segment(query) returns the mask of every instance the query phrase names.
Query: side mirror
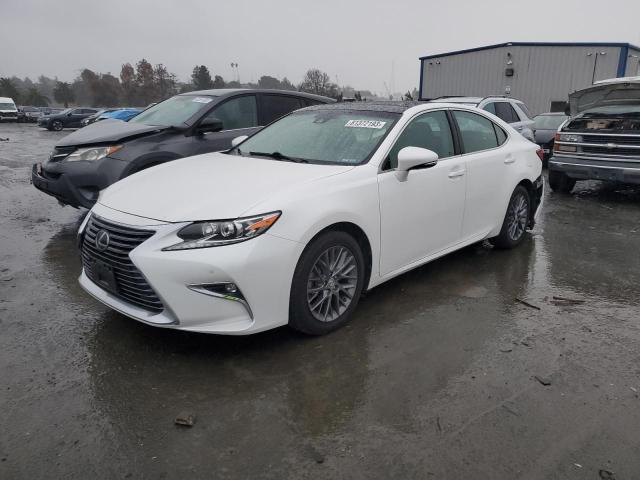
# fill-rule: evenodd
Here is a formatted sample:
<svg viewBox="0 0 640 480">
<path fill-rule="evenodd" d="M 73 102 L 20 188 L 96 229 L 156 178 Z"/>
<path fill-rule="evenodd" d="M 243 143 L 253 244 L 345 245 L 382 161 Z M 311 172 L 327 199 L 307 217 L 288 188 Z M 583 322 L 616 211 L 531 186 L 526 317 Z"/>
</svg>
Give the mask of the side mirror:
<svg viewBox="0 0 640 480">
<path fill-rule="evenodd" d="M 68 112 L 70 113 L 67 113 L 67 117 L 71 117 L 73 113 L 72 112 Z"/>
<path fill-rule="evenodd" d="M 423 148 L 409 146 L 411 147 L 405 147 L 398 152 L 398 165 L 396 171 L 398 178 L 402 181 L 406 180 L 409 171 L 416 168 L 429 168 L 435 166 L 438 161 L 438 154 L 431 150 Z"/>
<path fill-rule="evenodd" d="M 211 132 L 217 132 L 223 130 L 223 123 L 220 119 L 212 117 L 204 118 L 196 128 L 196 133 L 201 134 Z"/>
<path fill-rule="evenodd" d="M 234 138 L 231 143 L 231 147 L 233 148 L 237 146 L 249 137 L 247 135 L 243 135 Z"/>
</svg>

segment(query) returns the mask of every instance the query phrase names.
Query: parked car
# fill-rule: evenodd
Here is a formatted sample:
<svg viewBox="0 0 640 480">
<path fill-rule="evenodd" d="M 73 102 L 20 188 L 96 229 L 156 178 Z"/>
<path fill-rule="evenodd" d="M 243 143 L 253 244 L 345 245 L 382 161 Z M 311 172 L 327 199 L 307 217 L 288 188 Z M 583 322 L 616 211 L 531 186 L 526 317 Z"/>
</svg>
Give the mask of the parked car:
<svg viewBox="0 0 640 480">
<path fill-rule="evenodd" d="M 556 132 L 561 125 L 567 120 L 568 116 L 564 113 L 551 112 L 538 115 L 534 118 L 535 142 L 543 149 L 545 163 L 553 152 L 553 146 Z"/>
<path fill-rule="evenodd" d="M 134 117 L 145 109 L 139 108 L 123 108 L 107 113 L 103 114 L 98 120 L 110 118 L 123 121 L 127 121 Z"/>
<path fill-rule="evenodd" d="M 182 159 L 130 176 L 105 190 L 78 230 L 83 262 L 80 284 L 92 296 L 121 313 L 151 325 L 190 331 L 246 335 L 287 324 L 307 334 L 324 334 L 344 325 L 355 309 L 361 293 L 407 271 L 470 244 L 489 238 L 497 248 L 517 247 L 535 221 L 543 193 L 541 150 L 518 134 L 510 125 L 479 109 L 460 104 L 356 102 L 314 106 L 291 113 L 248 138 L 235 138 L 232 150 Z"/>
<path fill-rule="evenodd" d="M 0 97 L 0 122 L 5 122 L 18 121 L 18 110 L 12 98 L 6 97 Z"/>
<path fill-rule="evenodd" d="M 38 121 L 38 126 L 55 131 L 60 131 L 65 128 L 80 128 L 82 120 L 91 115 L 95 114 L 98 110 L 94 108 L 88 108 L 81 107 L 77 108 L 69 108 L 55 114 L 41 116 Z"/>
<path fill-rule="evenodd" d="M 508 123 L 516 130 L 529 140 L 535 143 L 535 129 L 531 114 L 528 108 L 522 101 L 508 97 L 496 96 L 489 96 L 487 97 L 442 97 L 433 101 L 445 101 L 451 103 L 472 105 L 489 112 Z"/>
<path fill-rule="evenodd" d="M 554 191 L 569 193 L 575 185 L 576 181 L 592 179 L 636 184 L 640 184 L 640 77 L 628 77 L 596 82 L 593 86 L 573 93 L 569 96 L 569 102 L 571 118 L 556 132 L 553 154 L 549 161 L 549 184 Z"/>
<path fill-rule="evenodd" d="M 84 127 L 97 121 L 100 117 L 102 115 L 106 113 L 118 110 L 117 108 L 110 108 L 106 109 L 101 109 L 96 112 L 93 114 L 85 118 L 81 121 L 81 126 Z"/>
<path fill-rule="evenodd" d="M 39 107 L 39 108 L 43 115 L 50 115 L 59 113 L 66 109 L 62 108 L 52 107 Z"/>
<path fill-rule="evenodd" d="M 37 122 L 39 118 L 43 115 L 42 111 L 38 107 L 28 106 L 21 106 L 17 109 L 23 114 L 18 117 L 18 122 L 29 122 L 33 123 Z"/>
<path fill-rule="evenodd" d="M 299 92 L 255 89 L 215 89 L 180 94 L 147 109 L 127 122 L 109 119 L 88 126 L 61 139 L 47 161 L 41 165 L 33 165 L 32 182 L 37 188 L 71 206 L 91 208 L 98 197 L 99 190 L 135 172 L 179 158 L 209 152 L 229 149 L 233 138 L 239 135 L 251 134 L 282 115 L 307 105 L 334 102 L 328 98 Z"/>
</svg>

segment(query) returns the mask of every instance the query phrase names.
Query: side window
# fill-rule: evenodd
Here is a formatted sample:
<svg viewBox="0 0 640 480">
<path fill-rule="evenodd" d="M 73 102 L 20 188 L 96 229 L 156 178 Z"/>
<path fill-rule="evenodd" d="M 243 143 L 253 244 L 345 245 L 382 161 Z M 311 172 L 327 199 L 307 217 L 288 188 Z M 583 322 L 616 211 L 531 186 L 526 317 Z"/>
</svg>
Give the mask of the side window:
<svg viewBox="0 0 640 480">
<path fill-rule="evenodd" d="M 465 153 L 469 153 L 498 147 L 498 142 L 493 122 L 482 116 L 474 113 L 461 111 L 454 111 L 454 116 L 458 124 Z"/>
<path fill-rule="evenodd" d="M 254 95 L 249 95 L 232 98 L 220 105 L 207 115 L 207 117 L 215 117 L 222 121 L 224 130 L 247 128 L 258 126 L 257 110 L 256 99 Z"/>
<path fill-rule="evenodd" d="M 265 125 L 290 112 L 300 108 L 303 106 L 299 98 L 288 96 L 265 94 L 262 97 L 262 124 Z"/>
<path fill-rule="evenodd" d="M 445 111 L 437 111 L 423 114 L 410 122 L 405 128 L 396 141 L 383 165 L 383 169 L 395 169 L 398 163 L 397 159 L 398 153 L 401 149 L 410 146 L 425 148 L 436 152 L 441 159 L 449 157 L 454 155 L 454 148 L 451 130 Z"/>
<path fill-rule="evenodd" d="M 496 115 L 496 111 L 495 104 L 494 102 L 490 103 L 489 103 L 483 107 L 483 111 L 484 110 L 495 115 Z"/>
<path fill-rule="evenodd" d="M 520 120 L 518 116 L 511 105 L 507 102 L 498 102 L 494 105 L 496 105 L 496 115 L 501 119 L 508 123 L 520 122 Z"/>
<path fill-rule="evenodd" d="M 322 102 L 316 100 L 308 99 L 303 99 L 304 106 L 309 106 L 318 105 L 322 103 Z"/>
</svg>

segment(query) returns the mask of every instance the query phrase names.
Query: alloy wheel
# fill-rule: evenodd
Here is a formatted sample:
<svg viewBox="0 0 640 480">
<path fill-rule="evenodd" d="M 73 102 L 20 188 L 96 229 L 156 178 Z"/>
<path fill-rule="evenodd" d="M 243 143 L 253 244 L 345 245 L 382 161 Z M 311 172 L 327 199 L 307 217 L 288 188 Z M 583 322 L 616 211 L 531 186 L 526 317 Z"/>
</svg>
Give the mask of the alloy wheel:
<svg viewBox="0 0 640 480">
<path fill-rule="evenodd" d="M 345 246 L 337 245 L 327 249 L 318 256 L 311 268 L 307 282 L 307 303 L 310 311 L 314 318 L 323 322 L 330 322 L 339 318 L 350 306 L 354 298 L 358 282 L 358 268 L 354 254 Z"/>
<path fill-rule="evenodd" d="M 526 230 L 527 225 L 529 218 L 529 209 L 528 200 L 524 193 L 520 193 L 515 197 L 514 197 L 509 207 L 508 220 L 508 232 L 509 238 L 513 241 L 518 241 L 522 236 Z"/>
</svg>

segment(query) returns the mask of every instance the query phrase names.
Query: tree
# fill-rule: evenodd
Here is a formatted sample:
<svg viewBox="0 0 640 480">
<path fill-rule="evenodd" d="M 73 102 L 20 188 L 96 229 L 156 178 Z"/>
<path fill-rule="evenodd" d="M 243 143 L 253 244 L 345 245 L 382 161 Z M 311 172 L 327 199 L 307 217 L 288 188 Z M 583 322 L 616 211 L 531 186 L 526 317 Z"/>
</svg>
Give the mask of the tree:
<svg viewBox="0 0 640 480">
<path fill-rule="evenodd" d="M 156 101 L 158 97 L 157 86 L 155 80 L 154 70 L 151 64 L 147 60 L 143 58 L 136 64 L 136 82 L 139 90 L 138 101 L 139 104 L 146 105 Z"/>
<path fill-rule="evenodd" d="M 166 67 L 162 64 L 157 64 L 154 68 L 154 77 L 159 98 L 156 100 L 164 100 L 176 94 L 176 76 L 168 71 Z"/>
<path fill-rule="evenodd" d="M 137 87 L 135 70 L 130 63 L 126 63 L 121 66 L 120 79 L 123 101 L 128 106 L 132 106 L 137 104 Z"/>
<path fill-rule="evenodd" d="M 31 87 L 27 92 L 23 100 L 23 103 L 29 105 L 40 107 L 48 106 L 50 102 L 48 98 L 40 93 L 36 87 Z"/>
<path fill-rule="evenodd" d="M 328 74 L 318 69 L 311 69 L 307 71 L 302 82 L 299 86 L 299 90 L 304 92 L 327 96 L 334 98 L 338 98 L 339 94 L 339 87 L 331 82 Z"/>
<path fill-rule="evenodd" d="M 279 89 L 281 86 L 281 81 L 276 78 L 268 75 L 264 75 L 259 78 L 258 83 L 258 88 L 275 89 Z"/>
<path fill-rule="evenodd" d="M 207 67 L 203 65 L 198 66 L 196 65 L 193 70 L 191 77 L 192 78 L 192 82 L 196 90 L 200 90 L 209 89 L 213 88 L 213 81 L 211 77 L 210 73 Z"/>
<path fill-rule="evenodd" d="M 0 78 L 0 96 L 11 97 L 16 103 L 20 103 L 21 96 L 20 93 L 10 78 Z"/>
<path fill-rule="evenodd" d="M 213 81 L 213 88 L 224 88 L 225 86 L 225 82 L 222 76 L 218 75 L 216 75 Z"/>
<path fill-rule="evenodd" d="M 121 87 L 119 79 L 108 73 L 106 74 L 100 74 L 99 78 L 91 85 L 91 89 L 93 98 L 93 105 L 103 107 L 114 107 L 120 105 L 121 91 Z"/>
<path fill-rule="evenodd" d="M 285 77 L 284 77 L 280 83 L 280 89 L 287 90 L 297 90 L 294 84 Z"/>
<path fill-rule="evenodd" d="M 63 82 L 57 81 L 55 87 L 53 91 L 53 95 L 56 102 L 63 104 L 66 109 L 74 100 L 74 95 L 71 86 L 68 82 Z"/>
</svg>

